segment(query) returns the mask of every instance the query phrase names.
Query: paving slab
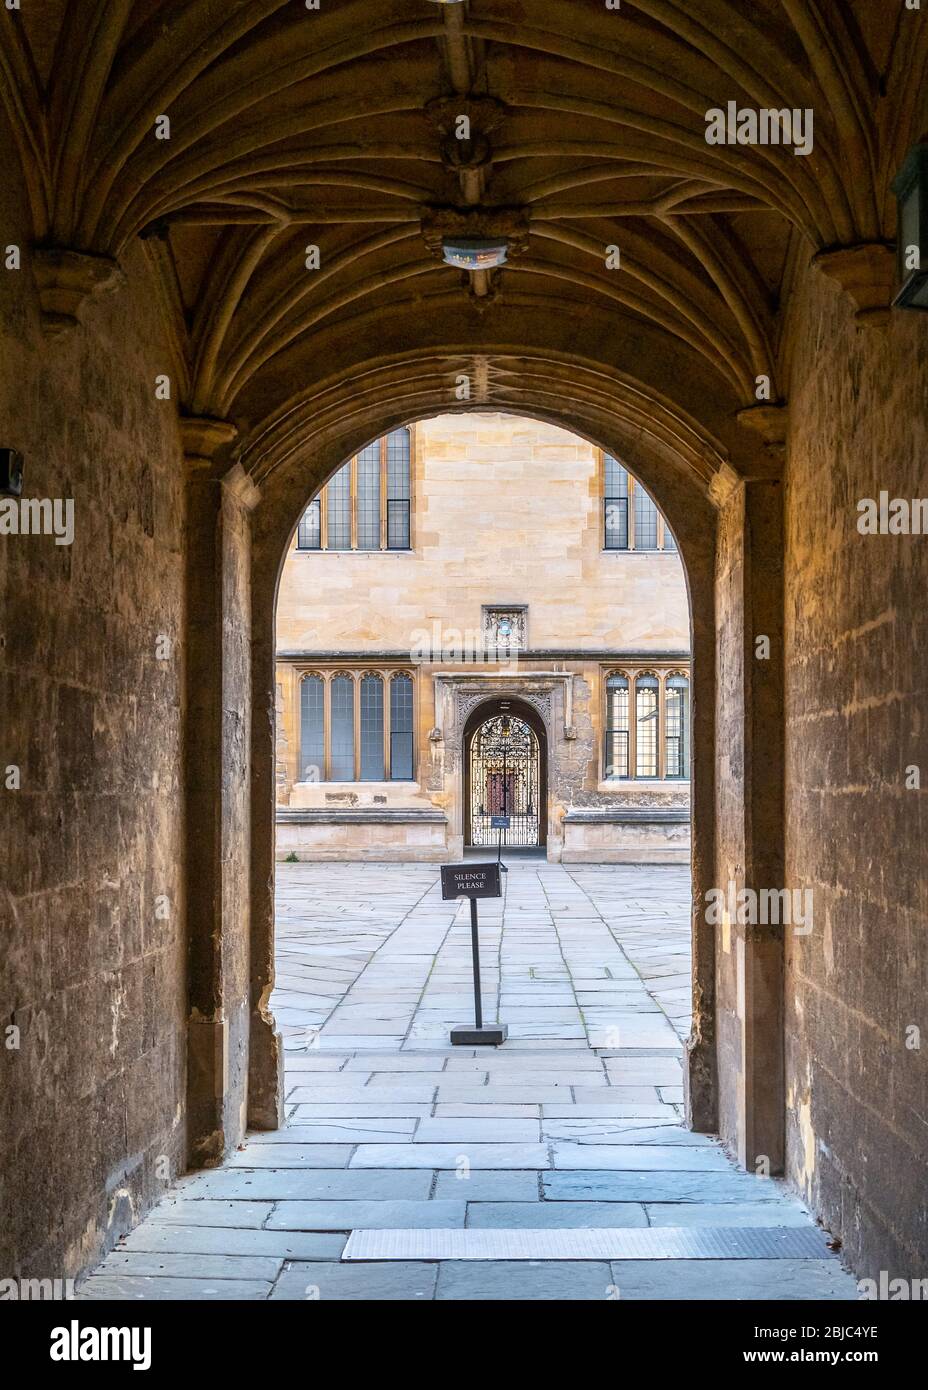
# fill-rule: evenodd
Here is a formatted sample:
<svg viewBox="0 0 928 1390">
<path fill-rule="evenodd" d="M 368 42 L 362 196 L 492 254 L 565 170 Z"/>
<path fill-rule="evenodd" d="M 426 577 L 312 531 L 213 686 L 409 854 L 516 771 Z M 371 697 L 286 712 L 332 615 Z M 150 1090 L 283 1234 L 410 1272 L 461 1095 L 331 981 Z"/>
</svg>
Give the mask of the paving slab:
<svg viewBox="0 0 928 1390">
<path fill-rule="evenodd" d="M 311 1104 L 297 1104 L 292 1110 L 290 1122 L 293 1127 L 316 1121 L 346 1120 L 363 1121 L 370 1119 L 408 1119 L 425 1118 L 432 1114 L 433 1107 L 431 1103 L 396 1102 L 375 1100 L 349 1101 L 334 1099 Z M 279 1134 L 283 1131 L 272 1131 L 271 1134 Z"/>
<path fill-rule="evenodd" d="M 134 1276 L 122 1274 L 103 1274 L 93 1273 L 75 1294 L 75 1300 L 102 1301 L 263 1301 L 269 1298 L 273 1286 L 269 1282 L 231 1278 L 220 1279 Z"/>
<path fill-rule="evenodd" d="M 555 1141 L 552 1145 L 553 1167 L 564 1169 L 618 1169 L 634 1171 L 731 1171 L 731 1163 L 723 1151 L 714 1147 L 701 1148 L 687 1145 L 631 1144 L 614 1145 L 606 1144 L 587 1145 L 565 1141 Z"/>
<path fill-rule="evenodd" d="M 539 1174 L 538 1170 L 502 1171 L 471 1169 L 468 1173 L 443 1171 L 436 1172 L 433 1194 L 434 1199 L 463 1199 L 467 1201 L 537 1202 L 539 1198 Z"/>
<path fill-rule="evenodd" d="M 278 1130 L 249 1136 L 246 1146 L 241 1152 L 246 1159 L 257 1151 L 266 1148 L 278 1151 L 283 1144 L 301 1148 L 318 1144 L 352 1146 L 358 1143 L 387 1141 L 398 1142 L 405 1137 L 412 1137 L 418 1122 L 415 1118 L 393 1118 L 381 1117 L 376 1119 L 351 1121 L 334 1117 L 322 1119 L 304 1119 L 297 1123 L 295 1115 L 292 1122 Z"/>
<path fill-rule="evenodd" d="M 399 1199 L 425 1200 L 429 1196 L 431 1177 L 429 1173 L 412 1171 L 361 1171 L 354 1169 L 260 1171 L 224 1169 L 197 1176 L 195 1189 L 185 1189 L 185 1195 L 271 1201 L 287 1200 L 345 1198 L 394 1200 Z"/>
<path fill-rule="evenodd" d="M 143 1224 L 136 1229 L 140 1231 L 156 1224 L 178 1224 L 182 1226 L 202 1225 L 208 1227 L 236 1228 L 253 1230 L 261 1228 L 273 1209 L 273 1201 L 260 1202 L 243 1200 L 223 1201 L 206 1199 L 198 1200 L 179 1199 L 170 1196 L 165 1198 L 151 1211 Z"/>
<path fill-rule="evenodd" d="M 700 1203 L 647 1203 L 645 1207 L 650 1225 L 678 1227 L 689 1226 L 726 1227 L 745 1226 L 808 1226 L 812 1219 L 809 1214 L 799 1203 L 784 1198 L 779 1201 L 762 1202 Z"/>
<path fill-rule="evenodd" d="M 592 1301 L 605 1300 L 613 1280 L 612 1272 L 608 1263 L 576 1262 L 445 1261 L 439 1265 L 437 1300 L 488 1301 Z"/>
<path fill-rule="evenodd" d="M 837 1259 L 801 1259 L 797 1260 L 612 1261 L 612 1281 L 621 1299 L 742 1301 L 763 1300 L 857 1300 L 854 1278 L 843 1271 Z"/>
<path fill-rule="evenodd" d="M 623 1120 L 607 1117 L 603 1119 L 567 1119 L 545 1120 L 542 1124 L 543 1139 L 566 1140 L 581 1144 L 683 1145 L 692 1147 L 715 1148 L 715 1141 L 680 1125 L 677 1115 L 670 1114 L 661 1124 L 655 1125 L 653 1120 Z"/>
<path fill-rule="evenodd" d="M 311 1202 L 280 1202 L 268 1221 L 268 1229 L 274 1231 L 348 1231 L 359 1229 L 449 1228 L 464 1225 L 466 1208 L 465 1200 L 423 1200 L 417 1201 L 395 1200 L 323 1200 Z"/>
<path fill-rule="evenodd" d="M 273 1281 L 280 1271 L 283 1261 L 282 1256 L 194 1253 L 174 1253 L 161 1251 L 131 1250 L 117 1248 L 108 1254 L 99 1267 L 100 1275 L 163 1277 L 181 1277 L 217 1280 L 225 1279 Z"/>
<path fill-rule="evenodd" d="M 399 1262 L 386 1266 L 382 1264 L 335 1264 L 300 1262 L 289 1266 L 278 1281 L 271 1296 L 271 1300 L 368 1301 L 430 1301 L 434 1296 L 438 1272 L 437 1265 L 425 1263 Z"/>
<path fill-rule="evenodd" d="M 283 1259 L 339 1259 L 344 1247 L 344 1238 L 340 1236 L 271 1230 L 251 1230 L 222 1227 L 182 1226 L 172 1223 L 145 1222 L 121 1241 L 116 1251 L 143 1251 L 152 1253 L 243 1256 L 262 1255 Z"/>
<path fill-rule="evenodd" d="M 414 1137 L 415 1144 L 427 1142 L 469 1143 L 478 1142 L 506 1143 L 511 1142 L 539 1142 L 541 1138 L 539 1119 L 508 1119 L 492 1115 L 485 1118 L 432 1118 L 419 1121 Z"/>
<path fill-rule="evenodd" d="M 782 1184 L 734 1170 L 722 1173 L 699 1172 L 569 1171 L 562 1170 L 542 1174 L 542 1186 L 546 1200 L 565 1200 L 641 1201 L 647 1203 L 714 1203 L 771 1201 L 781 1202 L 786 1192 Z"/>
<path fill-rule="evenodd" d="M 594 1227 L 614 1228 L 623 1227 L 647 1227 L 649 1223 L 644 1206 L 636 1203 L 545 1202 L 468 1201 L 466 1223 L 468 1227 L 511 1229 L 532 1229 Z"/>
<path fill-rule="evenodd" d="M 471 1168 L 514 1169 L 548 1168 L 550 1164 L 547 1146 L 539 1143 L 484 1143 L 467 1142 L 458 1144 L 443 1144 L 429 1143 L 405 1145 L 360 1145 L 354 1152 L 349 1165 L 350 1170 L 368 1168 L 417 1168 L 442 1169 L 457 1168 L 464 1160 Z"/>
<path fill-rule="evenodd" d="M 318 1168 L 345 1168 L 353 1151 L 351 1143 L 318 1143 L 302 1144 L 278 1140 L 274 1142 L 250 1144 L 232 1154 L 227 1161 L 229 1170 L 286 1167 L 305 1169 Z"/>
</svg>

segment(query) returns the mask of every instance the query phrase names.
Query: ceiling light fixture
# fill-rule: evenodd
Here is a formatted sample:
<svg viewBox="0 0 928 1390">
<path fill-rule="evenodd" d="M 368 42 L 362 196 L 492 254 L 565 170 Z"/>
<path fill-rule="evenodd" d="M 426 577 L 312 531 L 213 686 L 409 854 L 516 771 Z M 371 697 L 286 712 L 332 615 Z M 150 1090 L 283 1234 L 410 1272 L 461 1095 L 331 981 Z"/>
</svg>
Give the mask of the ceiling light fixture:
<svg viewBox="0 0 928 1390">
<path fill-rule="evenodd" d="M 442 242 L 443 258 L 446 264 L 468 271 L 488 270 L 501 266 L 506 262 L 509 244 L 507 239 L 494 240 L 460 237 L 445 237 Z"/>
</svg>

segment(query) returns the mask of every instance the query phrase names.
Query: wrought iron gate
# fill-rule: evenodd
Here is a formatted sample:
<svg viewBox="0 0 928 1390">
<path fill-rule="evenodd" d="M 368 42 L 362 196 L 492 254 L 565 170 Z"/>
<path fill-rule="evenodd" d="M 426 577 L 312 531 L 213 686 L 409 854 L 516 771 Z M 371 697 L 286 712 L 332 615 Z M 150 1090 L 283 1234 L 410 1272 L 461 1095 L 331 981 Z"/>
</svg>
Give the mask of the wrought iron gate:
<svg viewBox="0 0 928 1390">
<path fill-rule="evenodd" d="M 496 846 L 502 837 L 502 847 L 539 846 L 541 782 L 539 740 L 529 724 L 514 716 L 503 714 L 488 719 L 473 732 L 469 747 L 470 843 L 474 846 Z M 501 830 L 492 826 L 493 817 L 509 817 L 509 827 Z"/>
</svg>

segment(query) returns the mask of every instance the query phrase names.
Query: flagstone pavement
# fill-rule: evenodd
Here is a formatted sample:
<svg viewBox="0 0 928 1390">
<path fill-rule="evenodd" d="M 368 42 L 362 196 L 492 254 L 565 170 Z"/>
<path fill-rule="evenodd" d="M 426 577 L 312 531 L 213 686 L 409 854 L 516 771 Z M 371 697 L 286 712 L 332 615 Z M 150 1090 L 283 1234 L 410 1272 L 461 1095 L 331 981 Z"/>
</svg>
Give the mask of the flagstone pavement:
<svg viewBox="0 0 928 1390">
<path fill-rule="evenodd" d="M 271 1003 L 286 1043 L 286 1128 L 254 1135 L 221 1169 L 184 1176 L 79 1288 L 78 1299 L 365 1300 L 854 1299 L 856 1288 L 804 1208 L 782 1183 L 739 1171 L 716 1141 L 683 1127 L 681 1049 L 689 1027 L 689 872 L 684 866 L 552 865 L 540 860 L 514 860 L 504 876 L 504 899 L 479 903 L 484 1017 L 508 1023 L 509 1038 L 500 1049 L 450 1047 L 449 1027 L 474 1021 L 468 904 L 442 901 L 437 868 L 428 864 L 278 864 L 277 986 Z M 492 1231 L 492 1258 L 344 1259 L 346 1242 L 375 1231 L 421 1242 L 426 1232 Z M 663 1227 L 670 1256 L 556 1258 L 581 1233 L 610 1231 L 605 1243 Z M 519 1258 L 519 1237 L 530 1231 L 554 1242 L 551 1259 Z M 751 1257 L 744 1235 L 769 1237 L 762 1257 Z M 800 1257 L 784 1254 L 798 1227 L 808 1247 Z M 710 1255 L 692 1253 L 693 1232 L 711 1236 Z"/>
</svg>

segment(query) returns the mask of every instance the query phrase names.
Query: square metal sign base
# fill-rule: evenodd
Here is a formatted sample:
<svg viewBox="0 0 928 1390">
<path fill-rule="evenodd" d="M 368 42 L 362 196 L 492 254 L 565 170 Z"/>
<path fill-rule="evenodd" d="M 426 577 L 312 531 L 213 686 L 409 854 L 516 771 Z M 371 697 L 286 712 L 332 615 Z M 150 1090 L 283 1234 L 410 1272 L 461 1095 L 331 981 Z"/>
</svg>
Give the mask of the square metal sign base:
<svg viewBox="0 0 928 1390">
<path fill-rule="evenodd" d="M 478 1026 L 472 1025 L 458 1025 L 451 1029 L 450 1038 L 452 1045 L 471 1046 L 497 1046 L 504 1042 L 508 1035 L 508 1026 L 504 1024 Z"/>
</svg>

